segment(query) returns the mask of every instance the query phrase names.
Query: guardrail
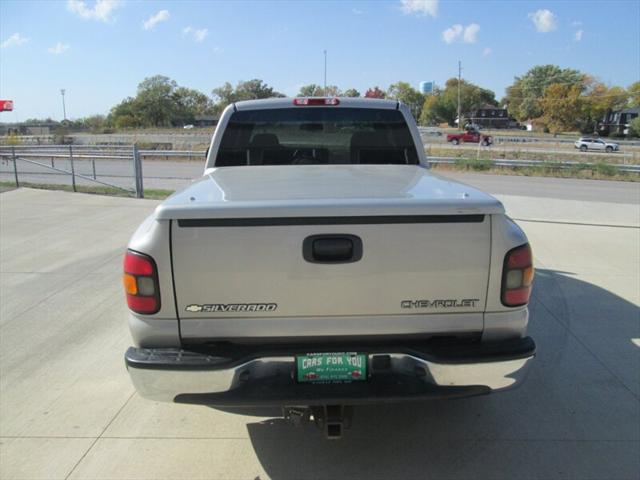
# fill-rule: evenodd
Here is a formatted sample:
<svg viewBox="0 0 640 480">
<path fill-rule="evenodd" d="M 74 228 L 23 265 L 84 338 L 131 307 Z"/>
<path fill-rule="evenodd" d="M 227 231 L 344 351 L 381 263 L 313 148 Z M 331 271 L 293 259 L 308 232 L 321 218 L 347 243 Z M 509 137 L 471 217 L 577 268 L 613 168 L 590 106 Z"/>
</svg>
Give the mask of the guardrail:
<svg viewBox="0 0 640 480">
<path fill-rule="evenodd" d="M 38 175 L 43 176 L 47 174 L 69 176 L 73 190 L 77 191 L 76 178 L 82 180 L 119 189 L 140 198 L 144 197 L 142 163 L 143 158 L 183 159 L 188 162 L 197 160 L 204 164 L 205 151 L 187 150 L 138 150 L 136 146 L 126 147 L 80 146 L 70 145 L 42 146 L 0 146 L 0 158 L 6 166 L 10 161 L 12 169 L 3 171 L 4 175 L 12 173 L 16 186 L 20 186 L 20 176 Z M 491 162 L 491 166 L 509 168 L 547 166 L 551 168 L 568 169 L 577 167 L 596 168 L 600 165 L 606 165 L 622 173 L 640 174 L 640 164 L 615 164 L 599 162 L 554 161 L 515 159 L 468 160 L 459 157 L 427 156 L 428 162 L 434 165 L 445 164 L 454 164 L 461 161 Z M 110 167 L 102 166 L 100 175 L 103 179 L 98 178 L 96 165 L 105 160 L 129 161 L 131 166 L 130 174 L 125 170 L 114 168 L 113 161 Z M 79 161 L 90 162 L 91 170 L 88 174 L 79 173 L 75 163 Z M 119 179 L 133 179 L 133 189 L 113 183 Z M 18 162 L 38 167 L 35 171 L 19 171 Z M 161 178 L 167 180 L 185 180 L 184 176 L 173 176 L 153 177 L 148 178 Z M 110 169 L 110 174 L 104 171 Z"/>
<path fill-rule="evenodd" d="M 606 165 L 616 168 L 619 172 L 634 173 L 640 174 L 640 165 L 632 164 L 614 164 L 604 163 L 582 162 L 571 161 L 555 162 L 550 162 L 539 160 L 505 159 L 492 159 L 491 162 L 492 166 L 503 167 L 534 167 L 547 166 L 555 168 L 560 168 L 567 169 L 578 166 L 591 167 L 595 168 L 599 165 Z M 454 164 L 459 161 L 464 159 L 460 157 L 428 157 L 429 164 Z M 478 160 L 481 162 L 488 160 Z"/>
</svg>

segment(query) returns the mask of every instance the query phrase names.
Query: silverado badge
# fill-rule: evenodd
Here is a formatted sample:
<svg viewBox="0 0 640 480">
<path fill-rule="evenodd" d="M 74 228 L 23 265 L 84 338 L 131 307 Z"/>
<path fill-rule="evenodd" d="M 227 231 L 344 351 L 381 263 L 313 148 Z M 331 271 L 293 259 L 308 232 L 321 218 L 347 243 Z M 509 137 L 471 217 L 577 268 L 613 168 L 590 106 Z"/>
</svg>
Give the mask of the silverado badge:
<svg viewBox="0 0 640 480">
<path fill-rule="evenodd" d="M 204 305 L 192 304 L 186 306 L 185 310 L 189 312 L 207 312 L 205 313 L 214 312 L 266 312 L 275 311 L 277 308 L 277 304 L 273 303 L 242 303 L 240 304 L 202 304 Z"/>
</svg>

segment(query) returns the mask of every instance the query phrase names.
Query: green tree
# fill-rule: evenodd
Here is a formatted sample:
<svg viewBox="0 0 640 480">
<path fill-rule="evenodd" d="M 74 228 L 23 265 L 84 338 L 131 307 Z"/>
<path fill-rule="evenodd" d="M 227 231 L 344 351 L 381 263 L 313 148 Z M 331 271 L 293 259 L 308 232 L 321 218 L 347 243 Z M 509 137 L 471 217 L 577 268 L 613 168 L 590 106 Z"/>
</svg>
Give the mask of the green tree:
<svg viewBox="0 0 640 480">
<path fill-rule="evenodd" d="M 357 90 L 353 88 L 350 88 L 343 92 L 343 96 L 348 97 L 360 97 L 360 92 Z"/>
<path fill-rule="evenodd" d="M 221 111 L 228 105 L 237 101 L 268 98 L 277 97 L 285 97 L 282 93 L 276 91 L 261 80 L 257 79 L 246 81 L 240 81 L 235 88 L 227 81 L 223 86 L 213 89 L 212 94 L 217 100 L 214 107 L 217 112 Z"/>
<path fill-rule="evenodd" d="M 321 89 L 321 96 L 332 97 L 341 96 L 342 94 L 341 90 L 336 86 L 334 85 L 329 85 L 325 88 Z"/>
<path fill-rule="evenodd" d="M 458 97 L 458 78 L 450 78 L 445 84 L 444 90 L 438 89 L 431 94 L 426 96 L 426 99 L 422 106 L 422 112 L 420 116 L 420 123 L 425 124 L 432 124 L 446 122 L 450 125 L 454 126 L 457 117 Z M 493 105 L 497 105 L 494 92 L 490 90 L 480 87 L 470 82 L 461 79 L 460 86 L 461 111 L 463 115 L 474 109 L 482 106 L 486 104 Z M 461 122 L 464 124 L 464 117 Z"/>
<path fill-rule="evenodd" d="M 407 82 L 400 81 L 391 85 L 390 86 L 387 91 L 387 98 L 395 99 L 407 105 L 416 119 L 420 118 L 421 113 L 425 99 L 424 95 L 415 89 Z"/>
<path fill-rule="evenodd" d="M 112 108 L 107 118 L 107 124 L 108 124 L 117 128 L 128 128 L 146 126 L 138 115 L 139 111 L 137 99 L 129 96 L 119 104 Z"/>
<path fill-rule="evenodd" d="M 173 96 L 178 86 L 176 82 L 165 76 L 159 75 L 144 79 L 138 86 L 137 95 L 135 101 L 137 108 L 137 116 L 139 116 L 143 124 L 156 127 L 163 126 L 170 126 L 172 118 L 176 115 L 176 107 Z"/>
<path fill-rule="evenodd" d="M 86 117 L 82 119 L 78 122 L 81 126 L 88 129 L 93 133 L 101 133 L 106 125 L 106 117 L 103 115 L 91 115 L 93 116 Z"/>
<path fill-rule="evenodd" d="M 278 97 L 284 97 L 285 95 L 276 91 L 271 87 L 259 79 L 251 79 L 253 80 L 239 82 L 236 88 L 236 94 L 240 100 L 260 99 Z"/>
<path fill-rule="evenodd" d="M 506 96 L 503 102 L 508 107 L 510 115 L 521 121 L 540 117 L 544 112 L 540 106 L 539 101 L 543 96 L 547 87 L 553 84 L 565 84 L 570 86 L 577 85 L 583 86 L 585 79 L 584 74 L 577 70 L 571 69 L 563 69 L 555 65 L 540 65 L 532 68 L 521 77 L 515 77 L 515 81 L 511 86 L 507 88 Z"/>
<path fill-rule="evenodd" d="M 629 99 L 629 107 L 633 108 L 634 107 L 640 107 L 640 80 L 630 85 L 628 89 Z"/>
<path fill-rule="evenodd" d="M 297 96 L 302 97 L 306 97 L 323 96 L 323 88 L 316 84 L 308 84 L 310 85 L 305 85 L 301 87 L 297 95 Z"/>
<path fill-rule="evenodd" d="M 640 116 L 635 118 L 630 122 L 629 127 L 629 131 L 628 135 L 631 137 L 640 137 Z"/>
<path fill-rule="evenodd" d="M 173 94 L 173 100 L 175 107 L 174 114 L 172 118 L 172 124 L 177 125 L 183 125 L 193 123 L 196 116 L 203 115 L 210 115 L 215 113 L 215 107 L 211 98 L 197 90 L 184 87 L 178 87 Z"/>
</svg>

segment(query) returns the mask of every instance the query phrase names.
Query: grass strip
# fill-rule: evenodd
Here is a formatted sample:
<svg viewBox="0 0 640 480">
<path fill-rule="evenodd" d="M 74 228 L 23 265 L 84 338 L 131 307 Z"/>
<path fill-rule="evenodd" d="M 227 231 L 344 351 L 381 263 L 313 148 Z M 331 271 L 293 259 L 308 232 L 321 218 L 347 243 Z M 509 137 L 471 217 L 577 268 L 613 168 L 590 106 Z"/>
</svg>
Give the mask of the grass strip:
<svg viewBox="0 0 640 480">
<path fill-rule="evenodd" d="M 132 198 L 136 195 L 123 190 L 106 186 L 91 186 L 77 185 L 76 189 L 78 193 L 94 194 Z M 67 191 L 72 192 L 72 186 L 66 185 L 47 184 L 26 182 L 20 182 L 20 187 L 49 190 Z M 173 190 L 157 189 L 144 189 L 144 199 L 165 199 L 174 192 Z M 5 181 L 0 181 L 0 187 L 8 188 L 15 187 L 15 182 Z"/>
</svg>

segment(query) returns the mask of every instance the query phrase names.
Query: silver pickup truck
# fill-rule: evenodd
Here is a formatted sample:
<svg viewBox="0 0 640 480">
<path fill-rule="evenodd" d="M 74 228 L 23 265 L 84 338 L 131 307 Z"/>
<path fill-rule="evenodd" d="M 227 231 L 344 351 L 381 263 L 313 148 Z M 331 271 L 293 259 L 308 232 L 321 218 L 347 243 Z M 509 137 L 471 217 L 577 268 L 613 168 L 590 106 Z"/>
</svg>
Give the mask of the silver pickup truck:
<svg viewBox="0 0 640 480">
<path fill-rule="evenodd" d="M 132 236 L 124 261 L 124 282 L 134 345 L 125 354 L 127 368 L 139 394 L 153 400 L 227 407 L 274 405 L 285 407 L 285 416 L 309 416 L 324 423 L 329 436 L 339 436 L 346 405 L 476 395 L 509 389 L 521 382 L 536 352 L 533 340 L 526 336 L 529 300 L 534 273 L 531 250 L 523 231 L 507 216 L 501 203 L 484 192 L 430 173 L 418 129 L 408 108 L 397 101 L 344 98 L 287 98 L 238 102 L 224 110 L 210 145 L 203 177 L 161 203 Z"/>
</svg>

